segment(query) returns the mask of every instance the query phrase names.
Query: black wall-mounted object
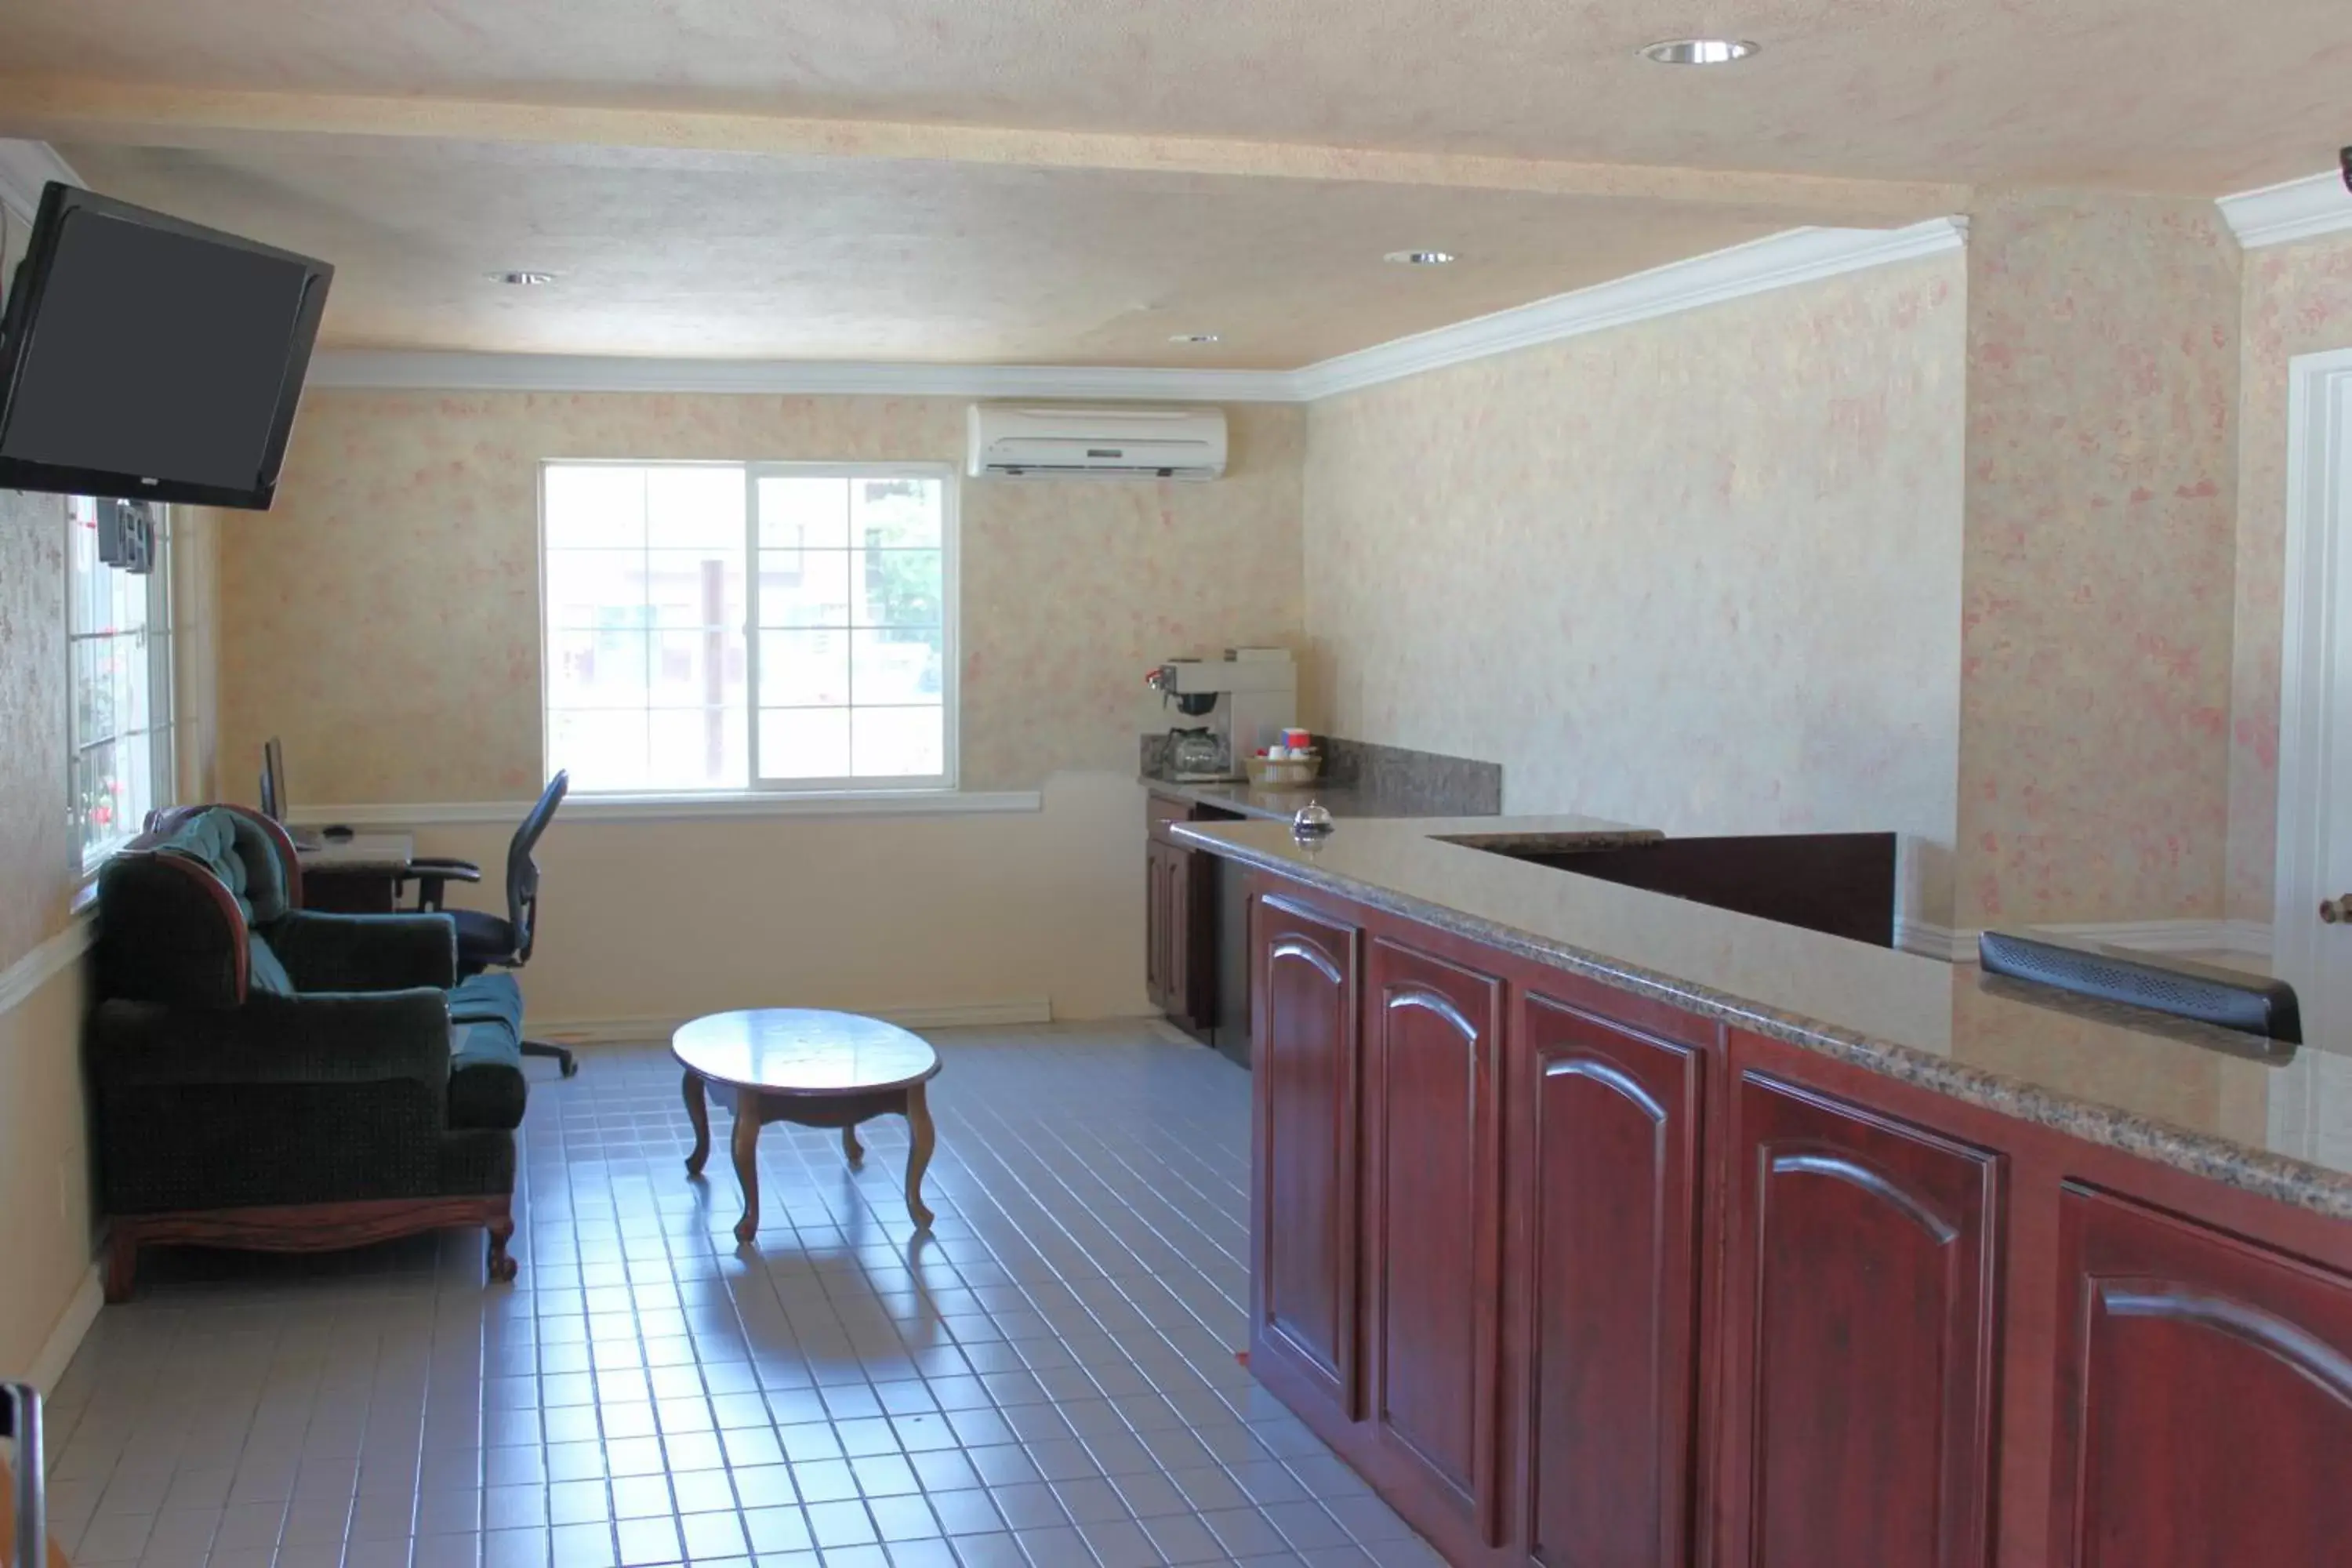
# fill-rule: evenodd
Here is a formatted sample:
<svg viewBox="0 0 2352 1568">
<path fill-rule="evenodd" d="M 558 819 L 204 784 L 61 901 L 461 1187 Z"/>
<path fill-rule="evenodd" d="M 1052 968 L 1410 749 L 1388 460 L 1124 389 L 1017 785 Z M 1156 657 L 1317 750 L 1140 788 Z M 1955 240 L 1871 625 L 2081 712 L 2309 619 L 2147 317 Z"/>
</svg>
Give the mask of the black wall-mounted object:
<svg viewBox="0 0 2352 1568">
<path fill-rule="evenodd" d="M 268 508 L 276 484 L 333 271 L 328 264 L 51 181 L 45 189 L 27 247 L 0 319 L 0 488 L 249 509 Z"/>
<path fill-rule="evenodd" d="M 2347 146 L 2340 150 L 2339 156 L 2342 176 L 2348 191 L 2352 191 L 2352 146 Z"/>
<path fill-rule="evenodd" d="M 1988 973 L 2053 986 L 2084 996 L 2137 1006 L 2279 1042 L 2302 1043 L 2298 997 L 2286 983 L 2186 961 L 2121 952 L 2113 948 L 2050 935 L 2035 936 L 1989 931 L 1979 936 L 1979 961 Z"/>
</svg>

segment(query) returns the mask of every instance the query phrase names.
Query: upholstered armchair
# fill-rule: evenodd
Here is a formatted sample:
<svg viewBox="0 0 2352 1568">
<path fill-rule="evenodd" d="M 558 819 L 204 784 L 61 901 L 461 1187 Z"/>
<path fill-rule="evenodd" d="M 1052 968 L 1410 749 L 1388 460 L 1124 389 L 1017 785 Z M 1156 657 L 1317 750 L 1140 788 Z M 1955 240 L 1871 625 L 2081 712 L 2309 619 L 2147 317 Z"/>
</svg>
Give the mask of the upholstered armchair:
<svg viewBox="0 0 2352 1568">
<path fill-rule="evenodd" d="M 337 1248 L 442 1226 L 481 1225 L 488 1233 L 488 1277 L 510 1279 L 515 1135 L 526 1095 L 517 1048 L 520 1001 L 509 976 L 457 987 L 455 932 L 446 915 L 336 916 L 299 909 L 299 864 L 281 826 L 242 807 L 211 806 L 165 813 L 107 864 L 100 878 L 94 1008 L 88 1031 L 101 1201 L 110 1223 L 107 1296 L 127 1297 L 142 1245 L 176 1243 L 278 1250 Z"/>
</svg>

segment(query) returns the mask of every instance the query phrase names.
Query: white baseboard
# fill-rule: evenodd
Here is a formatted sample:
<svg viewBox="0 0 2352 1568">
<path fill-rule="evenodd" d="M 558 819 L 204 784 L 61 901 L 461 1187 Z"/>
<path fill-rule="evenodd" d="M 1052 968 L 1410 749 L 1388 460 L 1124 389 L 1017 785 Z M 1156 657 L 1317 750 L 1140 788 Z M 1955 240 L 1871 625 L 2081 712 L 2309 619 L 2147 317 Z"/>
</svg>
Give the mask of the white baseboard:
<svg viewBox="0 0 2352 1568">
<path fill-rule="evenodd" d="M 1051 1005 L 1046 998 L 1022 998 L 1003 1001 L 862 1008 L 856 1011 L 910 1029 L 1049 1024 L 1053 1019 Z M 526 1016 L 525 1026 L 530 1037 L 576 1045 L 665 1042 L 695 1015 L 682 1016 L 591 1018 L 543 1022 Z"/>
<path fill-rule="evenodd" d="M 2067 937 L 2155 953 L 2222 952 L 2268 959 L 2273 950 L 2271 927 L 2267 922 L 2242 920 L 2187 920 L 2108 922 L 2047 923 L 2018 929 L 2045 931 Z M 1897 920 L 1895 946 L 1905 951 L 1949 962 L 1970 962 L 1976 958 L 1979 929 L 1953 929 L 1923 921 Z"/>
<path fill-rule="evenodd" d="M 42 1346 L 26 1376 L 46 1397 L 53 1394 L 104 1304 L 100 1267 L 93 1263 Z"/>
</svg>

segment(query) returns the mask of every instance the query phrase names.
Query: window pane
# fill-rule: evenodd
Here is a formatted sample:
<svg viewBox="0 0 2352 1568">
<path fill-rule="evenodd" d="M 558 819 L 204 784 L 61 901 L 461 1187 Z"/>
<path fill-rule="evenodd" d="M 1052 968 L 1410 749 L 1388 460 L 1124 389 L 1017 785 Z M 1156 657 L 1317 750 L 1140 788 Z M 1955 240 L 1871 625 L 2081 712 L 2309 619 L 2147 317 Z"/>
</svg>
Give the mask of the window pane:
<svg viewBox="0 0 2352 1568">
<path fill-rule="evenodd" d="M 741 626 L 745 620 L 742 552 L 740 544 L 729 552 L 656 550 L 646 556 L 647 592 L 656 625 L 668 626 Z"/>
<path fill-rule="evenodd" d="M 78 746 L 110 733 L 102 716 L 111 714 L 111 690 L 100 691 L 98 680 L 101 644 L 97 638 L 74 640 L 70 647 L 71 677 L 73 684 L 73 738 Z"/>
<path fill-rule="evenodd" d="M 744 543 L 745 474 L 739 466 L 661 466 L 646 469 L 646 496 L 648 542 L 658 547 L 717 546 L 739 555 Z"/>
<path fill-rule="evenodd" d="M 942 555 L 938 550 L 868 550 L 856 556 L 856 570 L 859 591 L 858 625 L 882 626 L 936 626 L 944 623 Z"/>
<path fill-rule="evenodd" d="M 117 837 L 139 832 L 152 804 L 153 769 L 150 737 L 142 732 L 122 741 L 116 748 L 118 769 L 114 797 L 116 810 L 110 837 Z"/>
<path fill-rule="evenodd" d="M 552 550 L 547 555 L 544 615 L 550 628 L 644 626 L 648 623 L 646 559 L 643 551 L 594 551 Z"/>
<path fill-rule="evenodd" d="M 852 633 L 853 660 L 851 688 L 856 704 L 939 703 L 941 700 L 942 636 L 936 628 L 917 632 L 859 631 Z"/>
<path fill-rule="evenodd" d="M 851 711 L 854 773 L 860 777 L 908 776 L 937 776 L 944 773 L 944 710 L 938 707 L 900 709 L 861 707 Z"/>
<path fill-rule="evenodd" d="M 849 528 L 849 482 L 846 479 L 765 476 L 757 482 L 761 545 L 776 548 L 846 548 L 851 542 Z"/>
<path fill-rule="evenodd" d="M 647 717 L 642 710 L 617 711 L 551 711 L 549 717 L 549 745 L 551 768 L 570 770 L 574 787 L 593 792 L 644 789 L 647 772 Z"/>
<path fill-rule="evenodd" d="M 852 552 L 835 550 L 761 551 L 761 616 L 763 625 L 781 626 L 842 626 L 850 620 Z"/>
<path fill-rule="evenodd" d="M 772 779 L 840 778 L 849 776 L 849 712 L 845 708 L 762 711 L 760 716 L 760 746 L 762 776 Z"/>
<path fill-rule="evenodd" d="M 632 467 L 602 465 L 552 466 L 545 468 L 544 511 L 545 543 L 550 547 L 640 546 L 646 542 L 646 471 Z"/>
<path fill-rule="evenodd" d="M 648 691 L 648 635 L 639 630 L 560 631 L 551 636 L 547 675 L 550 708 L 644 708 Z"/>
<path fill-rule="evenodd" d="M 650 702 L 656 710 L 731 706 L 740 717 L 748 708 L 744 640 L 740 634 L 724 629 L 663 632 L 654 633 Z"/>
<path fill-rule="evenodd" d="M 152 721 L 149 700 L 150 660 L 143 638 L 134 634 L 111 638 L 116 672 L 120 729 L 126 731 L 148 729 Z"/>
<path fill-rule="evenodd" d="M 748 786 L 747 711 L 739 696 L 733 708 L 696 710 L 656 710 L 649 716 L 649 761 L 646 778 L 648 787 L 665 790 L 709 789 L 741 789 Z"/>
<path fill-rule="evenodd" d="M 941 542 L 941 482 L 934 478 L 860 479 L 852 481 L 855 541 L 869 548 L 894 547 L 939 547 Z"/>
<path fill-rule="evenodd" d="M 77 762 L 75 804 L 82 825 L 81 846 L 86 852 L 120 836 L 118 795 L 120 786 L 115 746 L 106 742 L 83 752 Z"/>
<path fill-rule="evenodd" d="M 850 634 L 841 631 L 763 631 L 760 637 L 760 700 L 762 707 L 836 705 L 850 700 L 849 658 Z"/>
</svg>

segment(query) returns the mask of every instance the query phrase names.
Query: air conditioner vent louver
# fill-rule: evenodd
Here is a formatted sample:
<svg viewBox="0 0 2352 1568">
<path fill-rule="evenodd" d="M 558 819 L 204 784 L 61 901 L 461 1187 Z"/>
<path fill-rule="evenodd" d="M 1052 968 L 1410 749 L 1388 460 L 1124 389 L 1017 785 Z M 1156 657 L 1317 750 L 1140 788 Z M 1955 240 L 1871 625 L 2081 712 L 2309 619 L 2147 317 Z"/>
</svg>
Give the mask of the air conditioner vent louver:
<svg viewBox="0 0 2352 1568">
<path fill-rule="evenodd" d="M 1150 478 L 1202 480 L 1222 477 L 1226 464 L 1227 433 L 1223 412 L 1215 408 L 1082 408 L 975 404 L 969 408 L 969 473 L 974 477 L 1035 478 L 1067 477 Z"/>
</svg>

